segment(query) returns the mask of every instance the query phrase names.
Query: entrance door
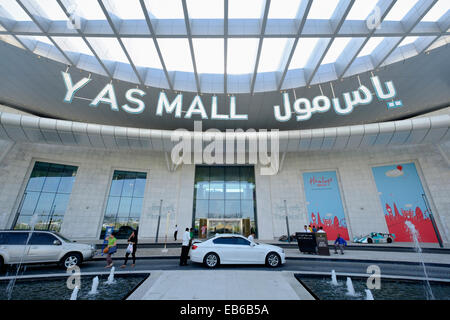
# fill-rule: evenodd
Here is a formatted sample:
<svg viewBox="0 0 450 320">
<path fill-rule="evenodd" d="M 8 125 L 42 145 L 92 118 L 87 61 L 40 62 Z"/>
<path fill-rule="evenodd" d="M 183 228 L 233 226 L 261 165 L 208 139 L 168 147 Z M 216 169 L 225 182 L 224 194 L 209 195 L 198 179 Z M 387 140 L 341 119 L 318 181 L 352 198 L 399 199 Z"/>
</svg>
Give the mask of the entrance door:
<svg viewBox="0 0 450 320">
<path fill-rule="evenodd" d="M 212 237 L 217 233 L 228 233 L 241 234 L 242 230 L 242 219 L 208 219 L 207 225 L 208 237 Z"/>
</svg>

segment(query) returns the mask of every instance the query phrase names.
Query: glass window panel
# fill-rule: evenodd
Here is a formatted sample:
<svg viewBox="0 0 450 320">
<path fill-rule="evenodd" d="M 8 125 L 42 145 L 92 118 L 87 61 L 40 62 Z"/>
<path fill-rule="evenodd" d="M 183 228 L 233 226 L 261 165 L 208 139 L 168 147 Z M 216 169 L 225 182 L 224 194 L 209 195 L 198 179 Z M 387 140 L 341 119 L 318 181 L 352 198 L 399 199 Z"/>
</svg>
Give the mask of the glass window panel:
<svg viewBox="0 0 450 320">
<path fill-rule="evenodd" d="M 251 220 L 255 219 L 254 201 L 252 200 L 242 200 L 241 202 L 241 206 L 242 218 L 250 218 Z"/>
<path fill-rule="evenodd" d="M 254 174 L 254 168 L 250 166 L 243 166 L 245 167 L 240 167 L 240 181 L 244 181 L 250 183 L 255 183 Z"/>
<path fill-rule="evenodd" d="M 356 0 L 353 5 L 349 13 L 346 18 L 346 20 L 366 20 L 370 13 L 374 10 L 376 5 L 379 0 Z"/>
<path fill-rule="evenodd" d="M 224 19 L 224 4 L 223 0 L 187 0 L 187 7 L 190 20 L 191 19 Z"/>
<path fill-rule="evenodd" d="M 225 185 L 223 181 L 211 181 L 209 185 L 209 198 L 212 199 L 224 199 L 225 195 Z"/>
<path fill-rule="evenodd" d="M 143 198 L 133 198 L 131 203 L 130 214 L 131 217 L 137 217 L 137 218 L 141 216 L 143 204 Z"/>
<path fill-rule="evenodd" d="M 145 173 L 143 174 L 138 174 L 136 178 L 135 183 L 133 194 L 133 197 L 144 197 L 145 191 L 146 179 L 146 175 Z"/>
<path fill-rule="evenodd" d="M 208 218 L 224 218 L 224 209 L 225 211 L 224 205 L 224 201 L 222 200 L 210 200 L 209 203 L 209 211 Z"/>
<path fill-rule="evenodd" d="M 226 191 L 225 198 L 228 200 L 232 199 L 236 200 L 240 200 L 242 191 L 241 186 L 239 181 L 228 181 L 225 183 Z"/>
<path fill-rule="evenodd" d="M 152 68 L 159 69 L 163 69 L 157 52 L 154 43 L 152 39 L 148 38 L 121 38 L 124 44 L 133 61 L 136 66 Z"/>
<path fill-rule="evenodd" d="M 209 73 L 224 74 L 224 39 L 201 39 L 194 38 L 193 41 L 194 52 L 196 60 L 197 71 L 200 73 Z"/>
<path fill-rule="evenodd" d="M 29 234 L 28 232 L 14 232 L 8 234 L 7 239 L 9 245 L 25 245 L 28 238 Z"/>
<path fill-rule="evenodd" d="M 63 51 L 70 53 L 79 53 L 91 56 L 93 56 L 92 52 L 81 37 L 53 37 L 53 40 L 60 46 Z"/>
<path fill-rule="evenodd" d="M 438 21 L 445 14 L 450 10 L 450 1 L 448 0 L 439 0 L 428 12 L 421 21 L 426 21 L 433 22 Z"/>
<path fill-rule="evenodd" d="M 11 16 L 14 20 L 19 21 L 31 21 L 31 19 L 15 0 L 2 0 L 0 6 L 2 6 Z"/>
<path fill-rule="evenodd" d="M 16 223 L 14 227 L 15 230 L 26 230 L 31 229 L 31 224 L 30 226 L 32 216 L 30 216 L 20 215 L 18 218 Z"/>
<path fill-rule="evenodd" d="M 97 1 L 89 0 L 71 0 L 71 5 L 67 9 L 70 13 L 74 13 L 83 18 L 89 20 L 107 20 L 100 6 Z"/>
<path fill-rule="evenodd" d="M 124 63 L 128 64 L 129 62 L 121 46 L 116 38 L 92 37 L 86 37 L 88 41 L 91 45 L 100 58 L 100 59 L 105 60 Z"/>
<path fill-rule="evenodd" d="M 289 67 L 289 69 L 300 69 L 305 67 L 308 61 L 318 42 L 319 38 L 300 38 L 298 42 L 291 60 Z"/>
<path fill-rule="evenodd" d="M 125 175 L 124 184 L 123 182 L 122 196 L 131 197 L 133 194 L 135 182 L 136 174 L 132 172 L 130 172 Z"/>
<path fill-rule="evenodd" d="M 67 17 L 62 9 L 59 5 L 55 0 L 39 0 L 37 4 L 40 8 L 40 9 L 44 14 L 45 16 L 51 20 L 56 21 L 68 21 Z"/>
<path fill-rule="evenodd" d="M 358 57 L 369 55 L 377 48 L 379 44 L 383 41 L 384 37 L 371 37 L 367 42 L 363 49 L 362 49 L 358 55 Z"/>
<path fill-rule="evenodd" d="M 40 215 L 49 215 L 52 208 L 53 202 L 55 197 L 55 193 L 41 193 L 40 197 L 39 198 L 35 212 L 36 213 Z"/>
<path fill-rule="evenodd" d="M 58 187 L 58 193 L 71 193 L 74 181 L 75 181 L 75 176 L 76 168 L 74 171 L 73 167 L 65 167 L 63 172 L 61 176 L 61 180 Z"/>
<path fill-rule="evenodd" d="M 339 2 L 339 0 L 314 0 L 311 7 L 310 11 L 308 15 L 308 19 L 330 19 L 332 16 Z"/>
<path fill-rule="evenodd" d="M 244 1 L 240 0 L 229 0 L 228 7 L 228 19 L 258 19 L 262 18 L 265 1 L 263 0 L 248 0 Z M 284 0 L 283 2 L 289 2 Z"/>
<path fill-rule="evenodd" d="M 228 49 L 227 58 L 227 74 L 248 74 L 254 72 L 255 62 L 256 56 L 259 43 L 259 39 L 253 38 L 229 38 L 227 48 Z"/>
<path fill-rule="evenodd" d="M 172 71 L 176 71 L 193 72 L 192 60 L 188 40 L 186 39 L 165 39 L 161 38 L 157 40 L 159 45 L 162 53 L 167 70 Z"/>
<path fill-rule="evenodd" d="M 419 0 L 398 0 L 392 8 L 387 15 L 384 20 L 387 21 L 398 21 L 402 20 L 407 13 L 415 6 L 418 1 Z"/>
<path fill-rule="evenodd" d="M 195 218 L 208 218 L 208 200 L 196 200 L 195 205 Z"/>
<path fill-rule="evenodd" d="M 208 181 L 201 181 L 196 183 L 196 199 L 208 199 L 209 197 L 210 186 Z"/>
<path fill-rule="evenodd" d="M 282 59 L 284 58 L 285 52 L 289 52 L 292 47 L 294 40 L 285 38 L 265 38 L 263 42 L 261 54 L 259 63 L 258 68 L 258 72 L 271 72 L 280 70 L 281 66 Z"/>
<path fill-rule="evenodd" d="M 268 18 L 269 19 L 292 19 L 296 18 L 298 11 L 299 8 L 302 1 L 303 0 L 284 0 L 282 1 L 271 1 L 269 9 Z"/>
<path fill-rule="evenodd" d="M 64 166 L 60 165 L 54 165 L 52 164 L 49 168 L 44 184 L 42 191 L 45 192 L 57 192 L 58 187 L 61 179 L 61 177 L 64 171 Z"/>
<path fill-rule="evenodd" d="M 110 193 L 111 196 L 119 196 L 122 194 L 122 190 L 124 182 L 125 174 L 121 172 L 116 171 L 114 174 L 113 179 L 111 186 Z"/>
<path fill-rule="evenodd" d="M 53 215 L 56 215 L 63 216 L 66 211 L 67 206 L 69 202 L 70 196 L 69 194 L 56 194 L 56 195 L 53 206 L 54 206 L 54 209 L 52 211 Z"/>
<path fill-rule="evenodd" d="M 20 210 L 20 215 L 27 215 L 32 216 L 36 207 L 40 193 L 38 192 L 33 192 L 27 191 L 23 201 L 21 211 Z"/>
<path fill-rule="evenodd" d="M 34 227 L 35 230 L 48 230 L 49 226 L 48 222 L 49 220 L 49 215 L 40 215 Z"/>
<path fill-rule="evenodd" d="M 49 164 L 47 163 L 36 162 L 29 180 L 27 187 L 27 191 L 36 191 L 40 192 L 41 191 L 49 168 Z"/>
<path fill-rule="evenodd" d="M 240 218 L 241 216 L 240 200 L 226 200 L 225 203 L 225 218 Z"/>
<path fill-rule="evenodd" d="M 146 6 L 152 16 L 158 19 L 184 19 L 184 14 L 181 0 L 145 0 Z"/>
<path fill-rule="evenodd" d="M 119 206 L 120 201 L 120 197 L 109 197 L 105 215 L 108 217 L 115 217 L 117 214 Z"/>
<path fill-rule="evenodd" d="M 397 46 L 399 47 L 407 45 L 415 42 L 418 38 L 417 36 L 411 36 L 409 37 L 405 37 L 405 39 Z"/>
<path fill-rule="evenodd" d="M 33 233 L 31 236 L 29 243 L 29 244 L 34 245 L 53 245 L 53 242 L 58 239 L 54 236 L 48 233 Z"/>
<path fill-rule="evenodd" d="M 121 19 L 140 20 L 144 20 L 145 18 L 144 13 L 143 13 L 140 5 L 139 0 L 109 0 L 109 3 L 113 5 L 114 10 L 114 14 L 118 16 Z"/>
<path fill-rule="evenodd" d="M 248 199 L 250 200 L 254 198 L 254 191 L 255 187 L 253 183 L 243 182 L 241 182 L 241 188 L 242 190 L 241 199 Z"/>
<path fill-rule="evenodd" d="M 338 58 L 344 51 L 344 50 L 348 44 L 350 42 L 351 38 L 335 38 L 322 62 L 322 64 L 335 63 Z"/>
<path fill-rule="evenodd" d="M 118 217 L 128 217 L 130 213 L 132 198 L 130 197 L 121 197 L 120 200 L 118 211 Z"/>
</svg>

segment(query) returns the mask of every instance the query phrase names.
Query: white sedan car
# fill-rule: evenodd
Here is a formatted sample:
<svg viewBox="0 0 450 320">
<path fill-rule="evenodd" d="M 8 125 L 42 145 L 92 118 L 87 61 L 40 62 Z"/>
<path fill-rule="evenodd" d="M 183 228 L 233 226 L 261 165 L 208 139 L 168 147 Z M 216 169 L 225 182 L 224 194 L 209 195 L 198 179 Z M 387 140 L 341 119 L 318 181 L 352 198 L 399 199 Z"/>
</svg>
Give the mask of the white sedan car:
<svg viewBox="0 0 450 320">
<path fill-rule="evenodd" d="M 213 238 L 200 243 L 196 243 L 192 245 L 190 255 L 191 262 L 204 263 L 208 268 L 213 268 L 221 264 L 265 264 L 271 267 L 277 267 L 285 263 L 285 254 L 283 249 L 277 246 L 253 242 L 242 236 L 235 234 L 220 234 Z"/>
</svg>

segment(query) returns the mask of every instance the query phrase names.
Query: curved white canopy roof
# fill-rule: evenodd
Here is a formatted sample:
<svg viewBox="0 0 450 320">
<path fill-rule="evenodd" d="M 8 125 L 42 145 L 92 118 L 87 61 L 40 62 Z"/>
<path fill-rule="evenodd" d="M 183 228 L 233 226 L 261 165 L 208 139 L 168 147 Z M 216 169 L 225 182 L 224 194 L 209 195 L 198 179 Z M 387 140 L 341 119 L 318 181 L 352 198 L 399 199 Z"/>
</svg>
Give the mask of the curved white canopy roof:
<svg viewBox="0 0 450 320">
<path fill-rule="evenodd" d="M 250 93 L 283 90 L 338 80 L 400 61 L 446 44 L 450 41 L 450 1 L 444 0 L 189 0 L 0 0 L 0 39 L 34 53 L 86 71 L 144 86 L 202 93 Z"/>
</svg>

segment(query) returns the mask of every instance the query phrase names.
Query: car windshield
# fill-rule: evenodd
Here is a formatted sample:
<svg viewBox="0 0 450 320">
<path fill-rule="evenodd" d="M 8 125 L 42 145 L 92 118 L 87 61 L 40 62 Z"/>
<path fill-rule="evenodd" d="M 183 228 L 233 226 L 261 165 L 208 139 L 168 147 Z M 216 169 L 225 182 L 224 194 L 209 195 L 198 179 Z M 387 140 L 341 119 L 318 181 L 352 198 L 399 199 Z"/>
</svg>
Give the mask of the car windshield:
<svg viewBox="0 0 450 320">
<path fill-rule="evenodd" d="M 60 234 L 61 233 L 55 232 L 53 233 L 55 234 L 66 242 L 75 242 L 72 240 L 68 239 Z"/>
</svg>

